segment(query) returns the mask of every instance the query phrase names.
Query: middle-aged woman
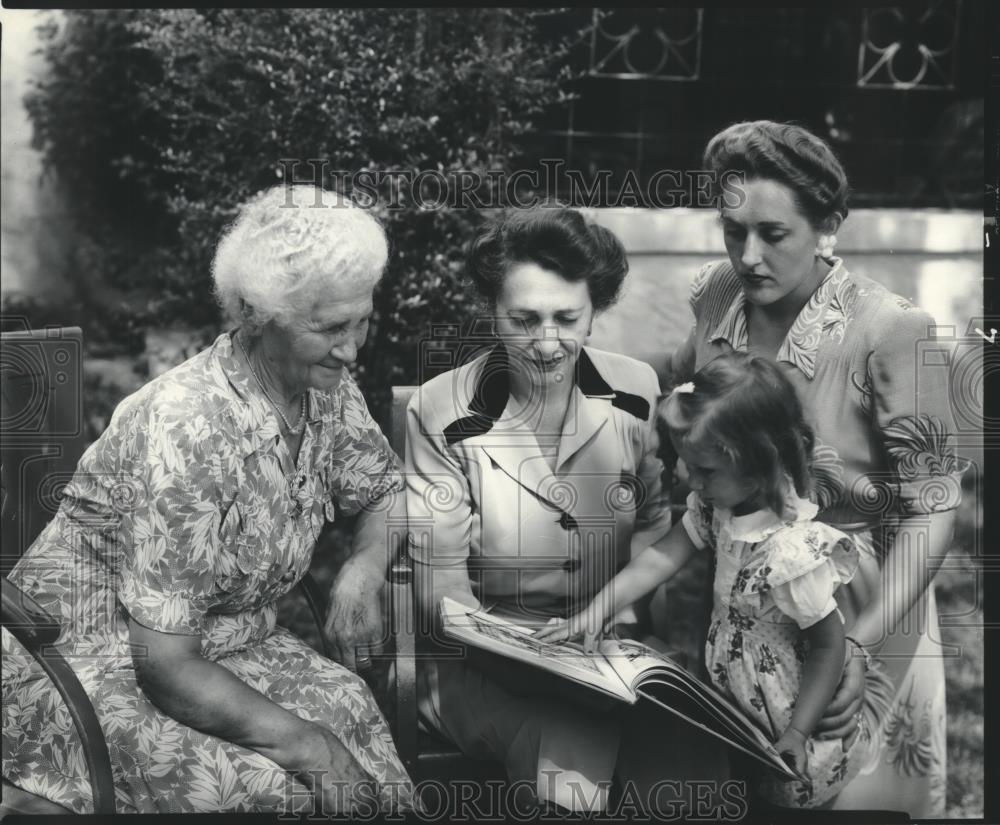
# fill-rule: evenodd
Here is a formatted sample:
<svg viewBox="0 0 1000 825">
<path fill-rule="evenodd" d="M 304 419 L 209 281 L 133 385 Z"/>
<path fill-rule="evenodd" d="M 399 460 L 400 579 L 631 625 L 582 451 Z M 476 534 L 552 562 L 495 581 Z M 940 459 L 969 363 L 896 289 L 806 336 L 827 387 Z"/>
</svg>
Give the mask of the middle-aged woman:
<svg viewBox="0 0 1000 825">
<path fill-rule="evenodd" d="M 815 457 L 821 520 L 853 534 L 863 554 L 862 568 L 844 599 L 851 657 L 845 679 L 820 729 L 836 737 L 851 732 L 865 712 L 876 742 L 871 761 L 837 798 L 833 807 L 904 810 L 914 817 L 943 816 L 945 784 L 945 706 L 943 661 L 932 580 L 949 548 L 965 465 L 948 446 L 953 427 L 947 383 L 931 380 L 922 370 L 917 341 L 929 337 L 933 318 L 874 282 L 850 273 L 842 260 L 834 256 L 835 234 L 847 215 L 847 180 L 842 166 L 825 143 L 799 126 L 765 121 L 738 123 L 714 136 L 706 147 L 703 167 L 718 175 L 721 225 L 729 260 L 705 265 L 695 280 L 691 299 L 696 322 L 688 341 L 673 357 L 674 383 L 683 382 L 713 357 L 732 350 L 749 351 L 775 359 L 785 369 L 812 420 L 820 444 Z M 870 689 L 861 712 L 865 664 L 884 671 L 893 685 L 884 695 Z"/>
<path fill-rule="evenodd" d="M 467 268 L 492 317 L 494 339 L 481 356 L 420 386 L 407 411 L 407 505 L 418 607 L 431 624 L 443 595 L 523 621 L 543 622 L 578 611 L 631 555 L 662 539 L 670 530 L 671 518 L 662 496 L 654 411 L 660 388 L 652 367 L 632 359 L 585 346 L 595 314 L 615 302 L 628 269 L 624 249 L 614 234 L 569 209 L 543 207 L 510 211 L 486 223 L 471 245 Z M 442 651 L 419 669 L 419 703 L 425 721 L 471 756 L 499 761 L 517 787 L 528 788 L 527 802 L 575 810 L 602 810 L 608 805 L 613 777 L 639 804 L 662 807 L 682 803 L 666 787 L 655 801 L 647 793 L 659 780 L 724 780 L 729 774 L 724 749 L 717 741 L 654 707 L 649 714 L 637 707 L 620 714 L 570 701 L 567 682 L 551 683 L 531 669 L 486 656 L 458 660 Z M 615 617 L 620 625 L 635 625 L 634 614 Z"/>
<path fill-rule="evenodd" d="M 328 812 L 412 808 L 412 787 L 370 690 L 354 672 L 321 656 L 276 623 L 276 602 L 306 573 L 323 523 L 356 513 L 352 555 L 334 583 L 328 629 L 339 641 L 343 661 L 354 667 L 355 626 L 377 626 L 378 583 L 385 578 L 385 516 L 403 483 L 397 461 L 347 370 L 365 339 L 374 289 L 388 257 L 383 229 L 363 209 L 312 187 L 275 187 L 246 204 L 216 250 L 214 277 L 218 298 L 239 328 L 219 336 L 212 346 L 143 387 L 119 405 L 106 431 L 84 454 L 57 513 L 9 576 L 63 625 L 56 645 L 71 663 L 98 713 L 111 755 L 118 812 L 311 811 L 318 800 Z M 43 674 L 7 632 L 3 635 L 3 774 L 5 782 L 77 813 L 92 805 L 88 775 L 69 715 Z"/>
</svg>

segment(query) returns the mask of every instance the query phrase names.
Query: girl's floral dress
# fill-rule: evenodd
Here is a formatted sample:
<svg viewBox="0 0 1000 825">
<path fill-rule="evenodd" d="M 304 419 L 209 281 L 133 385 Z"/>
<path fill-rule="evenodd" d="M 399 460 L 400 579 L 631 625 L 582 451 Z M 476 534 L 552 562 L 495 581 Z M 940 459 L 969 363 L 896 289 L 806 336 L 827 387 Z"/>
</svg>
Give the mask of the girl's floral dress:
<svg viewBox="0 0 1000 825">
<path fill-rule="evenodd" d="M 689 496 L 683 524 L 697 547 L 715 549 L 714 606 L 706 643 L 706 665 L 713 684 L 732 699 L 775 742 L 789 725 L 802 677 L 802 667 L 808 647 L 803 630 L 839 609 L 834 595 L 840 585 L 851 581 L 858 567 L 858 550 L 846 535 L 827 525 L 812 521 L 818 506 L 806 500 L 794 499 L 797 516 L 785 521 L 769 509 L 741 516 L 705 505 L 694 491 Z M 872 748 L 871 719 L 863 714 L 859 728 L 845 739 L 822 740 L 811 737 L 806 741 L 806 781 L 782 781 L 775 775 L 766 775 L 760 789 L 762 795 L 781 806 L 816 807 L 836 796 L 869 758 Z"/>
<path fill-rule="evenodd" d="M 55 515 L 9 576 L 63 625 L 57 647 L 70 663 L 95 706 L 110 750 L 118 812 L 312 811 L 312 795 L 282 767 L 257 752 L 186 726 L 157 709 L 137 686 L 126 618 L 165 633 L 202 635 L 202 654 L 292 713 L 330 729 L 379 783 L 381 810 L 412 808 L 412 787 L 372 693 L 358 676 L 324 657 L 276 623 L 276 603 L 307 572 L 320 529 L 338 513 L 348 515 L 403 484 L 397 461 L 349 374 L 328 394 L 309 390 L 307 424 L 295 467 L 280 440 L 276 419 L 233 351 L 232 334 L 224 334 L 208 349 L 148 384 L 120 404 L 107 430 L 85 453 Z M 13 637 L 3 631 L 3 776 L 7 781 L 79 813 L 93 811 L 90 784 L 79 741 L 66 708 L 45 675 Z"/>
<path fill-rule="evenodd" d="M 970 464 L 953 449 L 957 434 L 978 438 L 962 409 L 958 367 L 931 316 L 868 278 L 850 272 L 842 259 L 833 257 L 829 273 L 800 312 L 778 350 L 776 360 L 795 389 L 818 438 L 812 469 L 816 484 L 817 520 L 849 533 L 860 552 L 860 567 L 840 602 L 849 623 L 871 602 L 882 586 L 882 565 L 902 519 L 921 530 L 931 515 L 956 509 L 962 502 L 963 476 Z M 946 712 L 944 668 L 948 657 L 960 654 L 942 644 L 933 584 L 905 617 L 887 632 L 875 655 L 874 670 L 884 676 L 881 685 L 867 684 L 864 703 L 875 722 L 872 733 L 877 745 L 870 760 L 832 803 L 836 809 L 881 809 L 905 811 L 915 818 L 942 817 L 945 810 L 946 768 Z M 672 384 L 687 381 L 705 364 L 722 353 L 749 350 L 746 304 L 740 281 L 728 260 L 707 263 L 694 279 L 690 301 L 695 321 L 688 340 L 672 357 Z M 920 540 L 904 548 L 915 572 L 928 561 Z"/>
</svg>

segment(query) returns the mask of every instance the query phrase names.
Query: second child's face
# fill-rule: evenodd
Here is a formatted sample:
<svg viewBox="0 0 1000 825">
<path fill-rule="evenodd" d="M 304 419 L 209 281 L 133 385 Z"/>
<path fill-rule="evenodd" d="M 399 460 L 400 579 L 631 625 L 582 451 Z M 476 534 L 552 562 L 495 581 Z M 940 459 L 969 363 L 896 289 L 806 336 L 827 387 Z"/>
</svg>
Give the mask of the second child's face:
<svg viewBox="0 0 1000 825">
<path fill-rule="evenodd" d="M 721 450 L 684 444 L 671 437 L 675 449 L 684 463 L 690 488 L 699 494 L 701 499 L 715 507 L 732 511 L 736 515 L 744 515 L 761 508 L 758 502 L 760 490 L 756 482 L 741 476 L 729 458 Z"/>
</svg>

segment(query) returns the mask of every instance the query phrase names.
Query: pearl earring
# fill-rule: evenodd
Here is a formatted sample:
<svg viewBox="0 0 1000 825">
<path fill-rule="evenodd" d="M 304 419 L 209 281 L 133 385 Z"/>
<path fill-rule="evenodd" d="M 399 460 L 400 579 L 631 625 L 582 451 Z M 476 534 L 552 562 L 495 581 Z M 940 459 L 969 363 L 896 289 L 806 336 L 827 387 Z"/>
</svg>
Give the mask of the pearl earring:
<svg viewBox="0 0 1000 825">
<path fill-rule="evenodd" d="M 837 239 L 836 235 L 820 235 L 818 239 L 817 246 L 815 250 L 816 257 L 830 258 L 833 254 Z"/>
</svg>

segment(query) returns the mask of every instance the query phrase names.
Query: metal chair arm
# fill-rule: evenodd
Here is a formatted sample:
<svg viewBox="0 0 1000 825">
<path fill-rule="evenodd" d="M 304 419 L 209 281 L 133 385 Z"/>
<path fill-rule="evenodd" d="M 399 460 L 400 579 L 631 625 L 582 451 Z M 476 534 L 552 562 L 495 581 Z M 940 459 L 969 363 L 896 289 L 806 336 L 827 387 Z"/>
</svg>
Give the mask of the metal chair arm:
<svg viewBox="0 0 1000 825">
<path fill-rule="evenodd" d="M 416 691 L 416 644 L 414 620 L 413 567 L 404 542 L 397 547 L 387 575 L 390 589 L 390 631 L 395 647 L 395 742 L 399 753 L 408 770 L 414 771 L 418 757 L 418 729 Z"/>
</svg>

